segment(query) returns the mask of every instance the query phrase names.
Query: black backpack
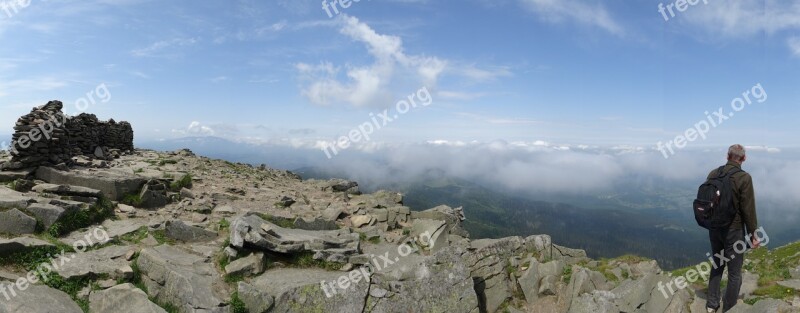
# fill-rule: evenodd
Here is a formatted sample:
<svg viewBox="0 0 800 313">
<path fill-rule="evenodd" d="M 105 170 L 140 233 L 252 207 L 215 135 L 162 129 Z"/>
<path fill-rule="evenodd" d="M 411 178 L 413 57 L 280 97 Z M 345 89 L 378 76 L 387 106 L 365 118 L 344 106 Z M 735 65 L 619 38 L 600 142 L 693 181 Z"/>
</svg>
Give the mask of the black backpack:
<svg viewBox="0 0 800 313">
<path fill-rule="evenodd" d="M 727 172 L 723 172 L 724 166 L 719 168 L 717 176 L 709 179 L 699 187 L 697 198 L 694 200 L 693 207 L 695 218 L 699 226 L 708 229 L 721 229 L 729 227 L 736 215 L 736 208 L 733 189 L 732 175 L 743 171 L 737 167 Z"/>
</svg>

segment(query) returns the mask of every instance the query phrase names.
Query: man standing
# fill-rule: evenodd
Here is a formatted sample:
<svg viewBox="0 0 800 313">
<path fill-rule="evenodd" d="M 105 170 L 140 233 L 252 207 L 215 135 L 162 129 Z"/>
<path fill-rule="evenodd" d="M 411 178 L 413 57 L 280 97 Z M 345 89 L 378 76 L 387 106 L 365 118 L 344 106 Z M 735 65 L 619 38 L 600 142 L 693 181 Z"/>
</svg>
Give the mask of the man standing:
<svg viewBox="0 0 800 313">
<path fill-rule="evenodd" d="M 728 151 L 728 163 L 722 168 L 722 173 L 736 172 L 730 176 L 733 185 L 734 203 L 736 214 L 734 220 L 727 229 L 710 229 L 709 234 L 715 265 L 712 269 L 708 287 L 707 312 L 716 312 L 720 306 L 720 284 L 725 267 L 728 267 L 728 284 L 722 301 L 723 312 L 730 310 L 737 302 L 742 280 L 741 272 L 744 259 L 744 254 L 735 253 L 734 244 L 738 241 L 745 240 L 745 229 L 753 249 L 760 247 L 760 242 L 755 233 L 757 226 L 756 208 L 752 178 L 749 174 L 741 170 L 742 163 L 746 161 L 746 151 L 742 145 L 737 144 L 730 147 Z M 721 175 L 719 169 L 715 169 L 709 174 L 708 179 Z"/>
</svg>

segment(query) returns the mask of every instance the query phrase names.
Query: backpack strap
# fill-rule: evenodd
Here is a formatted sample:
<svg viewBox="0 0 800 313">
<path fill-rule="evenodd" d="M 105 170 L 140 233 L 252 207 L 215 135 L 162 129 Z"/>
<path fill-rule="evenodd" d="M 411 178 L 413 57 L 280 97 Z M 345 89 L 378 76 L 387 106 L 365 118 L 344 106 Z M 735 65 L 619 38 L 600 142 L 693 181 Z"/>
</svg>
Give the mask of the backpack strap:
<svg viewBox="0 0 800 313">
<path fill-rule="evenodd" d="M 718 172 L 718 178 L 721 178 L 725 176 L 726 174 L 727 173 L 723 172 L 725 165 L 724 165 L 720 167 L 719 168 L 717 172 Z"/>
</svg>

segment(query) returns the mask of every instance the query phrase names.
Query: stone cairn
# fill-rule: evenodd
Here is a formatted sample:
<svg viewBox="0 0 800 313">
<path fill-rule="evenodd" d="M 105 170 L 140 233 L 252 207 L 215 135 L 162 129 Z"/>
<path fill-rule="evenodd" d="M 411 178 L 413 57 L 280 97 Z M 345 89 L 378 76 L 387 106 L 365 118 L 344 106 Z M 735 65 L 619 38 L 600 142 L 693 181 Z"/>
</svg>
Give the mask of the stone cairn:
<svg viewBox="0 0 800 313">
<path fill-rule="evenodd" d="M 19 118 L 14 127 L 15 132 L 12 138 L 12 144 L 9 148 L 13 159 L 6 164 L 2 165 L 2 169 L 16 169 L 31 168 L 43 165 L 71 164 L 73 157 L 82 155 L 93 158 L 107 160 L 122 153 L 133 151 L 133 130 L 129 122 L 99 121 L 95 115 L 85 113 L 72 117 L 67 116 L 62 112 L 63 104 L 59 101 L 51 101 L 44 105 L 34 108 L 30 113 Z"/>
</svg>

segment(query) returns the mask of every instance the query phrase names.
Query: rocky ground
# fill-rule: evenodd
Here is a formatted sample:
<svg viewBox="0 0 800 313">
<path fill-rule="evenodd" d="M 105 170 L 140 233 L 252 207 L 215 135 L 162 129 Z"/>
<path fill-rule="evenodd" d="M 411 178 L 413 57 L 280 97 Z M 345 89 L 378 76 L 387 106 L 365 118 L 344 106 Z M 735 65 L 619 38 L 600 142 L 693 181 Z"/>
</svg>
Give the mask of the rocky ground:
<svg viewBox="0 0 800 313">
<path fill-rule="evenodd" d="M 699 283 L 665 296 L 658 287 L 687 271 L 663 272 L 655 262 L 630 256 L 607 260 L 589 260 L 584 251 L 558 246 L 546 235 L 471 240 L 460 224 L 465 218 L 462 209 L 442 206 L 422 211 L 403 206 L 403 195 L 386 191 L 361 195 L 355 182 L 340 180 L 302 180 L 291 172 L 209 159 L 185 150 L 168 153 L 140 150 L 107 156 L 74 157 L 72 167 L 64 165 L 0 172 L 0 247 L 0 312 L 502 312 L 704 312 L 703 286 Z M 748 256 L 742 302 L 734 312 L 800 312 L 800 244 L 767 252 L 764 248 Z M 0 164 L 10 158 L 0 155 Z"/>
</svg>

